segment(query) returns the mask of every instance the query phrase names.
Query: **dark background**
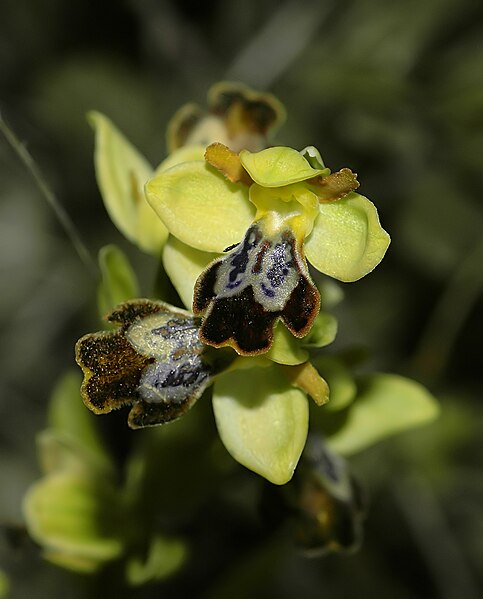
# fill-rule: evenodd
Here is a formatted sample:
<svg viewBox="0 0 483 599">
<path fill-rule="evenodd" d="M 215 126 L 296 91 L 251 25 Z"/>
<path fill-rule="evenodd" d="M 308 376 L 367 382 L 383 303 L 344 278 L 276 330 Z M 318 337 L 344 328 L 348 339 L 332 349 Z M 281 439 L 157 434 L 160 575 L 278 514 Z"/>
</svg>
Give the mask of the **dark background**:
<svg viewBox="0 0 483 599">
<path fill-rule="evenodd" d="M 275 93 L 287 108 L 288 120 L 275 141 L 298 148 L 315 144 L 332 170 L 348 166 L 358 173 L 362 192 L 374 201 L 393 242 L 384 261 L 368 278 L 344 288 L 345 300 L 338 309 L 340 347 L 354 343 L 371 347 L 371 368 L 409 375 L 426 384 L 442 403 L 443 413 L 438 423 L 387 442 L 354 458 L 353 469 L 370 489 L 372 506 L 366 526 L 366 543 L 358 555 L 305 561 L 296 555 L 259 576 L 249 596 L 308 597 L 474 598 L 483 579 L 483 481 L 477 465 L 481 458 L 483 232 L 483 4 L 475 0 L 423 0 L 230 1 L 108 0 L 96 3 L 85 0 L 5 0 L 0 11 L 0 113 L 25 144 L 94 257 L 104 243 L 120 243 L 140 271 L 141 282 L 147 286 L 156 265 L 126 243 L 105 214 L 95 182 L 92 157 L 94 136 L 84 116 L 92 108 L 106 113 L 154 165 L 165 156 L 165 125 L 175 110 L 188 100 L 204 104 L 208 87 L 217 80 L 237 80 Z M 57 378 L 72 365 L 75 339 L 98 325 L 95 304 L 96 281 L 85 268 L 41 192 L 4 138 L 0 135 L 0 527 L 0 565 L 10 576 L 13 597 L 84 597 L 81 578 L 44 563 L 22 532 L 21 497 L 39 475 L 34 436 L 44 426 L 47 401 Z M 133 597 L 176 596 L 176 584 L 166 586 L 133 592 Z M 212 564 L 213 578 L 200 595 L 218 587 L 226 573 Z M 236 566 L 231 565 L 232 579 L 237 580 Z"/>
</svg>

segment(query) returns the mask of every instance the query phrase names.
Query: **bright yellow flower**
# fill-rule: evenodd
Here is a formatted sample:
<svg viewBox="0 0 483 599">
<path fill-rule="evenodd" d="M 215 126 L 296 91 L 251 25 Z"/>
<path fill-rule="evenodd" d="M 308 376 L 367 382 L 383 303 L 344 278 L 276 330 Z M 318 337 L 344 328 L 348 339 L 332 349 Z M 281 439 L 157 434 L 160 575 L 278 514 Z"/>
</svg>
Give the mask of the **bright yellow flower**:
<svg viewBox="0 0 483 599">
<path fill-rule="evenodd" d="M 310 330 L 320 309 L 320 297 L 308 271 L 306 258 L 317 270 L 343 281 L 355 281 L 370 272 L 382 259 L 390 241 L 388 234 L 381 228 L 375 207 L 369 200 L 353 191 L 359 185 L 355 175 L 347 168 L 331 175 L 314 148 L 307 148 L 301 152 L 285 147 L 273 147 L 254 153 L 244 150 L 238 155 L 221 144 L 212 144 L 206 151 L 205 160 L 182 163 L 161 172 L 146 184 L 146 194 L 148 201 L 176 240 L 168 242 L 164 256 L 164 266 L 185 303 L 194 285 L 193 312 L 204 317 L 200 335 L 204 343 L 215 347 L 232 346 L 241 356 L 267 352 L 273 344 L 273 326 L 280 319 L 294 336 L 303 338 Z"/>
</svg>

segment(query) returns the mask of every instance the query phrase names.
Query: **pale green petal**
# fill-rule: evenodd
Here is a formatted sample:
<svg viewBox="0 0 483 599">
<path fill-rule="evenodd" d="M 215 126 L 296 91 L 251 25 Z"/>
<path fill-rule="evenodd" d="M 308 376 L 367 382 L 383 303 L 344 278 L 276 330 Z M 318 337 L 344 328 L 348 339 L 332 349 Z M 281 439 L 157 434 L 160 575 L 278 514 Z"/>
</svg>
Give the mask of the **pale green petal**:
<svg viewBox="0 0 483 599">
<path fill-rule="evenodd" d="M 152 169 L 147 161 L 122 134 L 107 117 L 97 112 L 90 112 L 88 118 L 95 130 L 96 135 L 95 148 L 95 162 L 97 181 L 107 210 L 112 220 L 123 234 L 132 241 L 136 243 L 136 234 L 137 212 L 135 190 L 133 190 L 133 175 L 138 185 L 138 190 L 142 196 L 142 185 L 151 177 Z"/>
<path fill-rule="evenodd" d="M 167 577 L 176 571 L 182 564 L 186 556 L 186 548 L 184 543 L 180 540 L 167 538 L 156 534 L 151 541 L 147 554 L 140 556 L 134 556 L 129 559 L 126 565 L 126 577 L 129 583 L 134 586 L 141 585 L 154 580 L 160 580 Z"/>
<path fill-rule="evenodd" d="M 95 153 L 94 157 L 95 161 L 96 176 L 103 200 L 110 217 L 119 230 L 131 241 L 149 253 L 158 254 L 167 237 L 167 232 L 164 226 L 155 215 L 145 200 L 143 188 L 145 183 L 152 175 L 152 167 L 147 161 L 112 123 L 108 118 L 97 112 L 90 112 L 88 117 L 96 132 Z"/>
<path fill-rule="evenodd" d="M 184 304 L 190 310 L 192 306 L 194 285 L 201 272 L 220 254 L 215 254 L 201 251 L 193 248 L 180 241 L 175 236 L 169 236 L 168 240 L 163 251 L 163 264 L 167 274 Z"/>
<path fill-rule="evenodd" d="M 136 242 L 139 248 L 145 252 L 153 255 L 157 258 L 160 258 L 162 249 L 167 239 L 169 234 L 167 229 L 153 209 L 147 201 L 143 193 L 138 206 L 136 233 Z"/>
<path fill-rule="evenodd" d="M 96 417 L 86 409 L 81 397 L 80 392 L 82 377 L 80 370 L 69 370 L 57 383 L 53 391 L 48 408 L 48 420 L 49 428 L 60 434 L 69 436 L 79 444 L 98 456 L 101 461 L 107 461 L 106 449 L 96 425 Z"/>
<path fill-rule="evenodd" d="M 309 179 L 318 175 L 324 175 L 329 173 L 329 169 L 316 169 L 312 168 L 307 160 L 297 151 L 291 148 L 278 146 L 266 149 L 256 153 L 252 153 L 247 150 L 240 151 L 240 158 L 243 166 L 247 171 L 253 180 L 262 187 L 278 187 L 298 182 Z"/>
<path fill-rule="evenodd" d="M 338 323 L 336 318 L 332 315 L 326 312 L 319 312 L 309 333 L 301 340 L 303 347 L 310 348 L 321 348 L 333 342 L 337 334 Z"/>
<path fill-rule="evenodd" d="M 101 319 L 116 306 L 121 303 L 134 298 L 139 297 L 139 286 L 136 275 L 127 258 L 120 248 L 113 244 L 101 248 L 98 259 L 101 275 L 101 279 L 98 290 L 98 306 Z"/>
<path fill-rule="evenodd" d="M 82 476 L 112 478 L 114 472 L 114 468 L 107 454 L 96 453 L 80 443 L 70 435 L 51 429 L 47 429 L 40 432 L 36 438 L 39 460 L 44 473 L 49 474 L 63 472 Z"/>
<path fill-rule="evenodd" d="M 432 421 L 439 415 L 439 405 L 431 394 L 421 385 L 416 382 L 397 375 L 385 374 L 375 374 L 364 379 L 360 387 L 358 396 L 349 410 L 347 419 L 343 427 L 328 439 L 328 443 L 333 450 L 343 455 L 349 455 L 359 451 L 397 433 Z"/>
<path fill-rule="evenodd" d="M 308 146 L 300 151 L 300 154 L 309 162 L 310 166 L 316 169 L 326 169 L 325 165 L 318 149 L 313 146 Z"/>
<path fill-rule="evenodd" d="M 80 394 L 80 389 L 82 378 L 80 371 L 68 371 L 58 382 L 55 387 L 50 400 L 48 410 L 48 429 L 42 431 L 37 437 L 38 454 L 42 469 L 46 473 L 58 473 L 62 471 L 71 474 L 94 476 L 100 476 L 106 479 L 113 475 L 113 466 L 109 455 L 97 428 L 97 421 L 94 415 L 86 409 Z"/>
<path fill-rule="evenodd" d="M 308 402 L 304 393 L 298 389 L 288 386 L 287 381 L 277 368 L 260 368 L 256 367 L 249 370 L 237 370 L 220 376 L 215 385 L 213 396 L 213 405 L 218 430 L 222 441 L 229 452 L 238 462 L 275 484 L 284 484 L 291 479 L 306 441 L 308 426 Z"/>
<path fill-rule="evenodd" d="M 179 164 L 159 174 L 148 182 L 146 189 L 148 201 L 168 228 L 169 232 L 183 242 L 197 249 L 209 252 L 221 252 L 229 246 L 240 242 L 254 218 L 255 209 L 248 199 L 248 189 L 245 185 L 231 183 L 213 168 L 201 160 Z"/>
<path fill-rule="evenodd" d="M 341 285 L 332 279 L 328 278 L 325 278 L 321 281 L 316 281 L 316 284 L 319 290 L 321 297 L 321 305 L 323 309 L 331 309 L 340 303 L 344 298 L 344 291 Z"/>
<path fill-rule="evenodd" d="M 81 556 L 77 554 L 63 553 L 65 552 L 47 549 L 42 552 L 42 557 L 49 562 L 59 567 L 82 574 L 92 574 L 99 570 L 105 563 L 95 558 L 90 558 L 85 556 Z"/>
<path fill-rule="evenodd" d="M 197 144 L 195 145 L 190 145 L 184 146 L 175 150 L 167 156 L 167 158 L 162 161 L 156 169 L 153 176 L 156 176 L 161 173 L 176 165 L 184 162 L 199 161 L 204 160 L 204 154 L 206 150 L 206 146 Z"/>
<path fill-rule="evenodd" d="M 48 476 L 32 486 L 27 493 L 24 500 L 24 513 L 28 530 L 33 539 L 47 550 L 47 558 L 49 551 L 72 558 L 72 569 L 83 570 L 82 564 L 87 560 L 99 565 L 120 555 L 123 549 L 123 544 L 121 538 L 122 528 L 117 496 L 111 487 L 86 477 L 73 476 L 67 473 L 62 473 L 56 475 Z M 81 561 L 76 568 L 76 557 Z"/>
<path fill-rule="evenodd" d="M 287 365 L 298 365 L 308 360 L 308 352 L 301 347 L 302 341 L 293 336 L 283 324 L 284 323 L 279 322 L 274 330 L 273 344 L 269 351 L 265 354 L 266 357 L 277 363 Z"/>
<path fill-rule="evenodd" d="M 305 251 L 308 261 L 318 270 L 328 275 L 345 282 L 355 281 L 372 271 L 382 259 L 390 243 L 390 237 L 381 227 L 375 206 L 366 198 L 356 193 L 350 193 L 344 198 L 336 202 L 320 204 L 320 212 L 314 224 L 313 230 L 305 242 Z"/>
</svg>

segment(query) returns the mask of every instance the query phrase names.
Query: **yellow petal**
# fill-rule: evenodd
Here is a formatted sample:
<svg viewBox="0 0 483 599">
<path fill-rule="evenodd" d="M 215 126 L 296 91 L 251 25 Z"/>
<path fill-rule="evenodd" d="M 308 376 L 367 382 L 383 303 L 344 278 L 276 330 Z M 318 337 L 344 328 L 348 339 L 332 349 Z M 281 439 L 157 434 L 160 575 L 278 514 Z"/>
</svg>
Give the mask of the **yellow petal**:
<svg viewBox="0 0 483 599">
<path fill-rule="evenodd" d="M 137 242 L 138 247 L 145 252 L 153 255 L 160 259 L 162 249 L 168 237 L 168 230 L 155 212 L 149 204 L 143 194 L 142 200 L 139 201 L 136 230 Z"/>
<path fill-rule="evenodd" d="M 187 309 L 191 309 L 193 298 L 193 293 L 195 282 L 208 265 L 212 261 L 220 255 L 197 250 L 180 241 L 173 236 L 169 236 L 168 240 L 163 251 L 163 264 L 167 274 Z"/>
<path fill-rule="evenodd" d="M 221 440 L 235 460 L 275 484 L 282 485 L 291 479 L 305 444 L 308 428 L 308 403 L 305 394 L 298 389 L 290 387 L 277 368 L 262 368 L 256 367 L 249 370 L 237 370 L 220 376 L 216 382 L 213 397 L 213 404 L 216 421 Z"/>
<path fill-rule="evenodd" d="M 357 397 L 350 409 L 342 427 L 328 439 L 329 446 L 335 451 L 343 455 L 351 455 L 395 434 L 433 421 L 439 414 L 439 406 L 435 398 L 420 384 L 410 379 L 392 374 L 374 374 L 364 378 L 360 383 Z"/>
<path fill-rule="evenodd" d="M 347 282 L 358 280 L 373 270 L 382 259 L 390 243 L 390 237 L 380 224 L 376 208 L 368 199 L 356 193 L 351 193 L 342 199 L 334 203 L 320 204 L 320 212 L 315 221 L 312 232 L 305 241 L 305 253 L 308 260 L 316 269 L 339 280 Z"/>
<path fill-rule="evenodd" d="M 241 241 L 254 216 L 254 209 L 248 198 L 248 190 L 245 186 L 229 182 L 219 173 L 203 161 L 195 161 L 179 164 L 159 174 L 147 183 L 146 190 L 148 201 L 167 227 L 170 233 L 193 248 L 209 252 L 223 252 L 225 248 Z"/>
<path fill-rule="evenodd" d="M 239 153 L 242 164 L 253 180 L 263 187 L 278 187 L 298 182 L 312 178 L 318 175 L 329 173 L 328 169 L 316 169 L 312 168 L 307 160 L 297 151 L 291 148 L 285 147 L 272 147 L 253 154 L 247 150 L 243 150 Z"/>
<path fill-rule="evenodd" d="M 266 353 L 266 357 L 275 362 L 280 364 L 291 365 L 301 364 L 308 359 L 308 352 L 302 346 L 303 340 L 297 338 L 284 326 L 282 322 L 279 322 L 274 329 L 273 344 L 269 351 Z"/>
<path fill-rule="evenodd" d="M 24 513 L 29 533 L 38 543 L 55 554 L 64 554 L 73 558 L 71 568 L 82 570 L 83 559 L 92 561 L 94 567 L 119 556 L 123 549 L 119 496 L 107 482 L 64 472 L 45 477 L 33 485 L 28 491 L 24 499 Z M 79 567 L 76 567 L 76 558 L 80 559 Z"/>
<path fill-rule="evenodd" d="M 188 162 L 198 160 L 204 160 L 205 146 L 197 144 L 198 145 L 192 145 L 184 146 L 172 152 L 162 161 L 156 169 L 153 176 L 155 176 L 162 172 L 163 172 L 176 165 L 184 162 Z"/>
<path fill-rule="evenodd" d="M 319 151 L 316 147 L 312 146 L 307 146 L 299 152 L 309 163 L 313 168 L 325 169 L 326 168 Z"/>
<path fill-rule="evenodd" d="M 96 176 L 105 206 L 113 222 L 124 235 L 143 250 L 158 255 L 167 237 L 167 230 L 145 200 L 143 188 L 145 183 L 152 175 L 152 168 L 147 161 L 112 123 L 108 118 L 98 112 L 90 112 L 89 119 L 96 131 L 95 160 Z"/>
</svg>

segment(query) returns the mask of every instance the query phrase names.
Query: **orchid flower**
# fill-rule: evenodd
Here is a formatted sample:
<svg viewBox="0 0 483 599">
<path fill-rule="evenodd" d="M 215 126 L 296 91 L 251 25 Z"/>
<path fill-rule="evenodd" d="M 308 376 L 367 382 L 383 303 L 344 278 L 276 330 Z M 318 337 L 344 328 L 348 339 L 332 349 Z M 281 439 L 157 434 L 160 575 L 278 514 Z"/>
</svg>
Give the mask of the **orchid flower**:
<svg viewBox="0 0 483 599">
<path fill-rule="evenodd" d="M 165 266 L 181 296 L 186 299 L 186 287 L 194 289 L 193 312 L 204 318 L 199 335 L 203 343 L 216 347 L 231 346 L 241 355 L 253 355 L 266 352 L 272 347 L 274 326 L 279 319 L 295 337 L 304 337 L 310 330 L 320 309 L 320 296 L 308 270 L 306 259 L 319 271 L 342 281 L 355 281 L 370 272 L 383 258 L 391 239 L 380 225 L 376 209 L 368 199 L 354 192 L 359 185 L 355 175 L 347 168 L 332 174 L 324 165 L 317 150 L 311 146 L 301 152 L 285 147 L 273 147 L 254 153 L 244 149 L 238 154 L 216 142 L 207 148 L 204 161 L 184 162 L 159 173 L 146 184 L 146 198 L 176 241 L 167 246 L 164 256 Z M 183 254 L 187 269 L 180 268 L 179 254 Z"/>
</svg>

